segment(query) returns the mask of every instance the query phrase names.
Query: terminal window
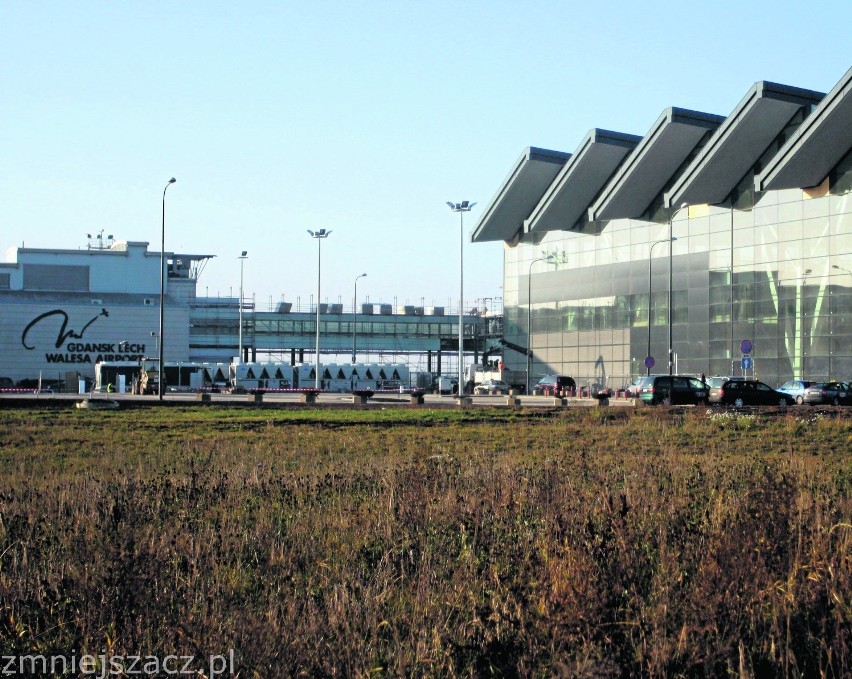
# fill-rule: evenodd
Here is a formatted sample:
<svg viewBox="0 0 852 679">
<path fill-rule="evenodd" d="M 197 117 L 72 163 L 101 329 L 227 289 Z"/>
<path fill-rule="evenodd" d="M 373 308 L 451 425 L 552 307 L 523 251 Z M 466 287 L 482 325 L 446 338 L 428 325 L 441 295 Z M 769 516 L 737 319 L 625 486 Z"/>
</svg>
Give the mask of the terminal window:
<svg viewBox="0 0 852 679">
<path fill-rule="evenodd" d="M 23 290 L 62 291 L 84 292 L 89 290 L 89 266 L 56 265 L 25 264 L 23 268 Z"/>
</svg>

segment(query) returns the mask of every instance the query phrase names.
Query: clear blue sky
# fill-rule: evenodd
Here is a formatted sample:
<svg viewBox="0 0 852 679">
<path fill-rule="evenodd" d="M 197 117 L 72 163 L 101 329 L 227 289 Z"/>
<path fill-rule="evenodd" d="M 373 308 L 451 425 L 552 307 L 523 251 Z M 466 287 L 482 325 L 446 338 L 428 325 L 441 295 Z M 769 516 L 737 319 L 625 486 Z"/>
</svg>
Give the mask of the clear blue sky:
<svg viewBox="0 0 852 679">
<path fill-rule="evenodd" d="M 852 64 L 852 2 L 831 0 L 810 5 L 789 0 L 703 3 L 679 2 L 400 1 L 210 2 L 31 2 L 0 0 L 0 247 L 86 247 L 86 233 L 113 234 L 117 239 L 148 241 L 159 252 L 162 190 L 170 176 L 179 180 L 167 192 L 166 250 L 215 255 L 200 278 L 199 293 L 228 295 L 239 291 L 239 251 L 249 250 L 244 287 L 264 307 L 270 299 L 307 302 L 316 292 L 316 244 L 305 229 L 333 229 L 323 246 L 323 301 L 351 303 L 354 277 L 368 273 L 358 284 L 359 301 L 445 305 L 458 299 L 459 220 L 444 203 L 466 199 L 479 202 L 465 220 L 466 236 L 524 148 L 530 145 L 571 152 L 594 126 L 643 136 L 665 107 L 674 105 L 727 116 L 758 79 L 827 92 Z M 502 296 L 502 243 L 465 244 L 465 298 L 471 307 L 477 298 Z"/>
</svg>

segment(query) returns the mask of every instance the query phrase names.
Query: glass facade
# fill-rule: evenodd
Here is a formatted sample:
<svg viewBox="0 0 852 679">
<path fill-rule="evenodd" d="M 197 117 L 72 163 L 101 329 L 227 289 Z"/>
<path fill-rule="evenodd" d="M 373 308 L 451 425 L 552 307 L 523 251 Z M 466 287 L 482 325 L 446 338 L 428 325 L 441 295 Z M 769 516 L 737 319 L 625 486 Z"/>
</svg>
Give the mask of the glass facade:
<svg viewBox="0 0 852 679">
<path fill-rule="evenodd" d="M 655 359 L 651 373 L 668 373 L 669 331 L 672 335 L 673 372 L 710 375 L 749 374 L 775 387 L 790 379 L 852 379 L 852 153 L 848 153 L 820 187 L 755 193 L 751 172 L 723 205 L 697 205 L 675 211 L 671 220 L 664 211 L 650 210 L 653 220 L 611 220 L 598 235 L 559 231 L 527 236 L 504 250 L 504 304 L 506 340 L 533 348 L 530 380 L 552 373 L 572 375 L 580 386 L 599 383 L 616 389 L 647 372 L 646 355 Z M 510 369 L 526 370 L 525 355 L 507 350 L 504 360 Z M 742 340 L 751 341 L 753 348 L 743 363 Z M 669 325 L 669 277 L 673 304 Z"/>
</svg>

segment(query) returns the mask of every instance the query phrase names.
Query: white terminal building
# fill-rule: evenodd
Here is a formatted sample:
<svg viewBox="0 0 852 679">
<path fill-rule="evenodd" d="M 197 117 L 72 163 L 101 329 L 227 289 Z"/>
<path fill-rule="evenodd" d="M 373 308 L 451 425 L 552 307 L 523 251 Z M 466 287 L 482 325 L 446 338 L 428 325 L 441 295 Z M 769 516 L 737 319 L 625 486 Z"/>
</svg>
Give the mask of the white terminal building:
<svg viewBox="0 0 852 679">
<path fill-rule="evenodd" d="M 147 242 L 110 241 L 78 250 L 18 248 L 9 252 L 6 263 L 0 263 L 0 304 L 2 309 L 0 375 L 16 382 L 41 378 L 50 382 L 63 381 L 72 373 L 87 377 L 93 376 L 94 364 L 100 361 L 136 361 L 146 356 L 157 357 L 159 349 L 160 252 L 149 252 Z M 167 267 L 168 273 L 164 332 L 169 361 L 192 361 L 195 353 L 190 347 L 191 314 L 196 298 L 196 280 L 209 255 L 186 255 L 169 253 Z M 224 360 L 234 352 L 228 351 L 209 358 Z"/>
</svg>

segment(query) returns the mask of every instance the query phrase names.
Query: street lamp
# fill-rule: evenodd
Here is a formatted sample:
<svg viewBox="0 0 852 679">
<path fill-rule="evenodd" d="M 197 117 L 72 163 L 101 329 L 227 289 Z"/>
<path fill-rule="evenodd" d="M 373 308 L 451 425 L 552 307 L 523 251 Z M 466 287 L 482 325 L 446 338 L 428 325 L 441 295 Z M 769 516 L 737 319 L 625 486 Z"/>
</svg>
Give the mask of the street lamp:
<svg viewBox="0 0 852 679">
<path fill-rule="evenodd" d="M 671 377 L 673 373 L 673 315 L 672 304 L 673 294 L 672 290 L 673 282 L 673 247 L 670 245 L 669 256 L 669 273 L 668 300 L 668 360 L 669 376 Z M 676 209 L 672 213 L 669 219 L 669 240 L 674 242 L 673 231 L 673 220 L 679 211 L 688 207 L 688 203 L 683 203 Z"/>
<path fill-rule="evenodd" d="M 531 315 L 531 270 L 534 264 L 538 262 L 545 261 L 549 263 L 554 263 L 556 259 L 555 255 L 553 253 L 540 257 L 531 261 L 528 270 L 528 311 L 526 365 L 526 394 L 530 393 L 530 374 L 532 353 L 533 353 L 531 344 L 532 338 Z"/>
<path fill-rule="evenodd" d="M 317 240 L 318 246 L 318 281 L 316 311 L 316 348 L 315 371 L 315 387 L 318 392 L 320 388 L 320 302 L 321 280 L 321 244 L 322 240 L 328 237 L 332 231 L 324 229 L 320 229 L 316 231 L 307 230 L 310 235 Z"/>
<path fill-rule="evenodd" d="M 650 375 L 651 367 L 647 359 L 651 357 L 651 335 L 652 313 L 651 309 L 652 303 L 652 255 L 653 249 L 656 244 L 676 241 L 676 236 L 664 239 L 653 242 L 649 249 L 649 263 L 648 278 L 649 282 L 648 303 L 648 330 L 646 362 L 647 375 Z"/>
<path fill-rule="evenodd" d="M 242 251 L 241 255 L 237 258 L 240 260 L 240 288 L 239 311 L 239 337 L 238 341 L 239 347 L 238 359 L 237 364 L 242 363 L 243 359 L 243 321 L 242 317 L 243 307 L 243 275 L 244 261 L 247 257 L 247 251 Z"/>
<path fill-rule="evenodd" d="M 460 255 L 459 262 L 460 284 L 459 307 L 459 327 L 458 331 L 459 353 L 458 380 L 458 394 L 460 398 L 463 394 L 464 380 L 463 349 L 463 309 L 464 305 L 463 296 L 463 244 L 464 240 L 463 227 L 463 214 L 470 211 L 476 204 L 468 201 L 463 201 L 459 203 L 453 203 L 448 201 L 447 204 L 452 211 L 459 213 L 460 219 Z"/>
<path fill-rule="evenodd" d="M 354 283 L 353 312 L 353 339 L 352 362 L 354 365 L 356 362 L 356 347 L 357 325 L 357 280 L 368 275 L 364 272 L 355 278 Z"/>
<path fill-rule="evenodd" d="M 162 205 L 161 243 L 160 262 L 160 287 L 159 310 L 159 344 L 158 359 L 159 363 L 158 372 L 158 399 L 162 402 L 164 395 L 164 382 L 165 378 L 164 359 L 164 293 L 166 272 L 164 252 L 165 252 L 164 238 L 165 230 L 165 198 L 166 192 L 170 185 L 175 183 L 176 179 L 173 176 L 166 184 L 163 192 Z"/>
</svg>

